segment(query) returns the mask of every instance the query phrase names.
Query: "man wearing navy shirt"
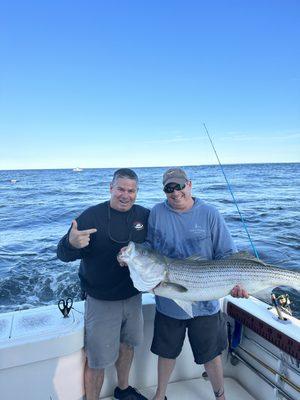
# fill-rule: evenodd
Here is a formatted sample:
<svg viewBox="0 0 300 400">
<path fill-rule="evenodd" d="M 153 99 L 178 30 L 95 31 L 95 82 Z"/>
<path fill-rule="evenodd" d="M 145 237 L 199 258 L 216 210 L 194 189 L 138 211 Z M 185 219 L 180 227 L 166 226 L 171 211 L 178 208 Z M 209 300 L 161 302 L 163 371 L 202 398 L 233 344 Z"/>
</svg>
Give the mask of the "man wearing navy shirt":
<svg viewBox="0 0 300 400">
<path fill-rule="evenodd" d="M 91 207 L 86 210 L 74 221 L 68 232 L 59 242 L 57 252 L 58 258 L 67 262 L 80 259 L 79 275 L 82 291 L 86 294 L 85 311 L 85 350 L 87 358 L 84 377 L 86 400 L 98 400 L 104 379 L 104 372 L 106 367 L 115 364 L 117 370 L 118 384 L 114 392 L 114 398 L 128 400 L 147 400 L 144 396 L 127 384 L 134 351 L 134 347 L 142 342 L 143 322 L 141 303 L 141 294 L 134 287 L 127 268 L 121 268 L 117 260 L 117 255 L 122 247 L 132 241 L 140 243 L 145 240 L 149 210 L 135 204 L 138 188 L 138 178 L 134 171 L 127 169 L 119 169 L 114 174 L 110 187 L 110 200 Z"/>
</svg>

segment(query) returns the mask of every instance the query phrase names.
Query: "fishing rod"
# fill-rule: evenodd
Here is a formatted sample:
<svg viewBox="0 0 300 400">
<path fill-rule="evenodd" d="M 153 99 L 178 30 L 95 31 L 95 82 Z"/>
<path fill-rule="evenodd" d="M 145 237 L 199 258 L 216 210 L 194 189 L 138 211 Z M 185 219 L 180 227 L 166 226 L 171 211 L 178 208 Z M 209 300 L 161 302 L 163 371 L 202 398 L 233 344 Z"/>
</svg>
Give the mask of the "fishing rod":
<svg viewBox="0 0 300 400">
<path fill-rule="evenodd" d="M 245 230 L 247 234 L 249 240 L 253 251 L 257 259 L 258 258 L 259 259 L 258 253 L 256 249 L 252 240 L 246 224 L 244 220 L 243 216 L 240 210 L 237 202 L 234 195 L 233 191 L 225 173 L 225 172 L 221 163 L 214 145 L 206 126 L 204 122 L 203 125 L 205 129 L 205 130 L 215 154 L 219 164 L 224 177 L 227 184 L 227 186 L 230 192 L 236 207 L 239 214 Z"/>
</svg>

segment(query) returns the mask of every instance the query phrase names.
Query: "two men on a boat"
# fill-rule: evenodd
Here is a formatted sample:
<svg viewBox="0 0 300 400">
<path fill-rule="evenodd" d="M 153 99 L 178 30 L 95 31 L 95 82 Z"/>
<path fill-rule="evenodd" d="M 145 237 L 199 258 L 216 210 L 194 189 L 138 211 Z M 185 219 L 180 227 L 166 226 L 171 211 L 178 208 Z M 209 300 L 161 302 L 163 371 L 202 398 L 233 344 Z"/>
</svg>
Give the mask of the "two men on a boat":
<svg viewBox="0 0 300 400">
<path fill-rule="evenodd" d="M 74 221 L 68 232 L 59 243 L 57 253 L 59 258 L 63 261 L 81 260 L 79 274 L 82 290 L 86 293 L 85 314 L 85 351 L 87 356 L 84 376 L 86 400 L 99 400 L 106 367 L 115 364 L 118 378 L 118 385 L 114 391 L 114 398 L 126 400 L 147 400 L 145 396 L 129 385 L 129 373 L 133 358 L 134 347 L 142 342 L 143 325 L 141 303 L 141 294 L 134 288 L 127 268 L 122 268 L 117 261 L 118 252 L 131 241 L 139 243 L 146 241 L 149 246 L 168 257 L 184 258 L 196 254 L 211 258 L 224 256 L 237 251 L 225 223 L 218 211 L 198 198 L 192 196 L 192 183 L 183 170 L 178 168 L 169 169 L 163 176 L 163 189 L 166 195 L 166 200 L 156 205 L 151 211 L 134 203 L 138 192 L 138 178 L 135 172 L 127 168 L 115 171 L 110 187 L 110 200 L 87 209 Z M 225 400 L 222 365 L 220 356 L 226 345 L 226 335 L 218 301 L 198 302 L 193 306 L 193 317 L 189 316 L 172 300 L 156 296 L 156 314 L 151 352 L 158 355 L 158 386 L 153 400 L 166 400 L 166 388 L 177 358 L 181 351 L 187 329 L 196 364 L 204 364 L 217 400 Z M 239 286 L 232 288 L 232 295 L 236 297 L 248 297 L 247 291 Z M 214 219 L 210 218 L 213 209 Z"/>
</svg>

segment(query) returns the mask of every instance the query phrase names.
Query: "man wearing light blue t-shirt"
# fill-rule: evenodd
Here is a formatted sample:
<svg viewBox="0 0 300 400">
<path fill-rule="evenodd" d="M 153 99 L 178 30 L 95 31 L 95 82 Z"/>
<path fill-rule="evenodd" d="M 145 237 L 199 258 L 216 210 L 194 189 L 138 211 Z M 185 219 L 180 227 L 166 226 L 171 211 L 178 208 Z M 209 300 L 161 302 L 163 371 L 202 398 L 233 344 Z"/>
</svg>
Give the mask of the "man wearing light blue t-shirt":
<svg viewBox="0 0 300 400">
<path fill-rule="evenodd" d="M 192 197 L 192 183 L 181 168 L 170 168 L 163 176 L 164 191 L 167 197 L 166 201 L 153 207 L 149 215 L 147 241 L 153 249 L 170 258 L 186 258 L 192 255 L 198 255 L 208 259 L 220 259 L 237 251 L 224 220 L 215 207 L 198 198 Z M 156 311 L 153 342 L 150 350 L 158 356 L 158 385 L 154 400 L 166 400 L 166 388 L 177 358 L 181 351 L 187 329 L 190 343 L 196 364 L 203 364 L 210 380 L 216 399 L 225 400 L 221 354 L 227 344 L 224 322 L 221 315 L 219 301 L 200 301 L 193 304 L 193 319 L 172 300 L 156 295 Z M 248 297 L 248 291 L 237 285 L 232 290 L 231 294 L 236 297 Z"/>
</svg>

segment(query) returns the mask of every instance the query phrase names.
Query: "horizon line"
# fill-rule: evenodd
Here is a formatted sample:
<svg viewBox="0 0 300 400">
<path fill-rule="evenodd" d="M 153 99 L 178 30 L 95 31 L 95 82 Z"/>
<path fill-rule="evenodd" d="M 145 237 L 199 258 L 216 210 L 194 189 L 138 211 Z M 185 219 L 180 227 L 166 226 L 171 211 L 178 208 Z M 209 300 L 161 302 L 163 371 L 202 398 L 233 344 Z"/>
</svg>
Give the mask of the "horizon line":
<svg viewBox="0 0 300 400">
<path fill-rule="evenodd" d="M 214 164 L 188 164 L 172 165 L 148 166 L 137 166 L 129 167 L 123 166 L 101 167 L 79 167 L 82 171 L 77 172 L 82 172 L 83 170 L 102 169 L 113 169 L 128 168 L 132 169 L 151 168 L 156 168 L 179 167 L 198 167 L 217 166 L 220 164 L 216 163 Z M 252 165 L 275 164 L 299 164 L 300 161 L 280 161 L 276 162 L 248 162 L 242 163 L 238 162 L 232 163 L 223 163 L 222 166 L 231 165 Z M 1 172 L 10 171 L 27 171 L 50 170 L 73 170 L 77 167 L 56 167 L 52 168 L 26 168 L 4 169 L 0 169 Z M 76 172 L 78 171 L 73 171 Z"/>
</svg>

